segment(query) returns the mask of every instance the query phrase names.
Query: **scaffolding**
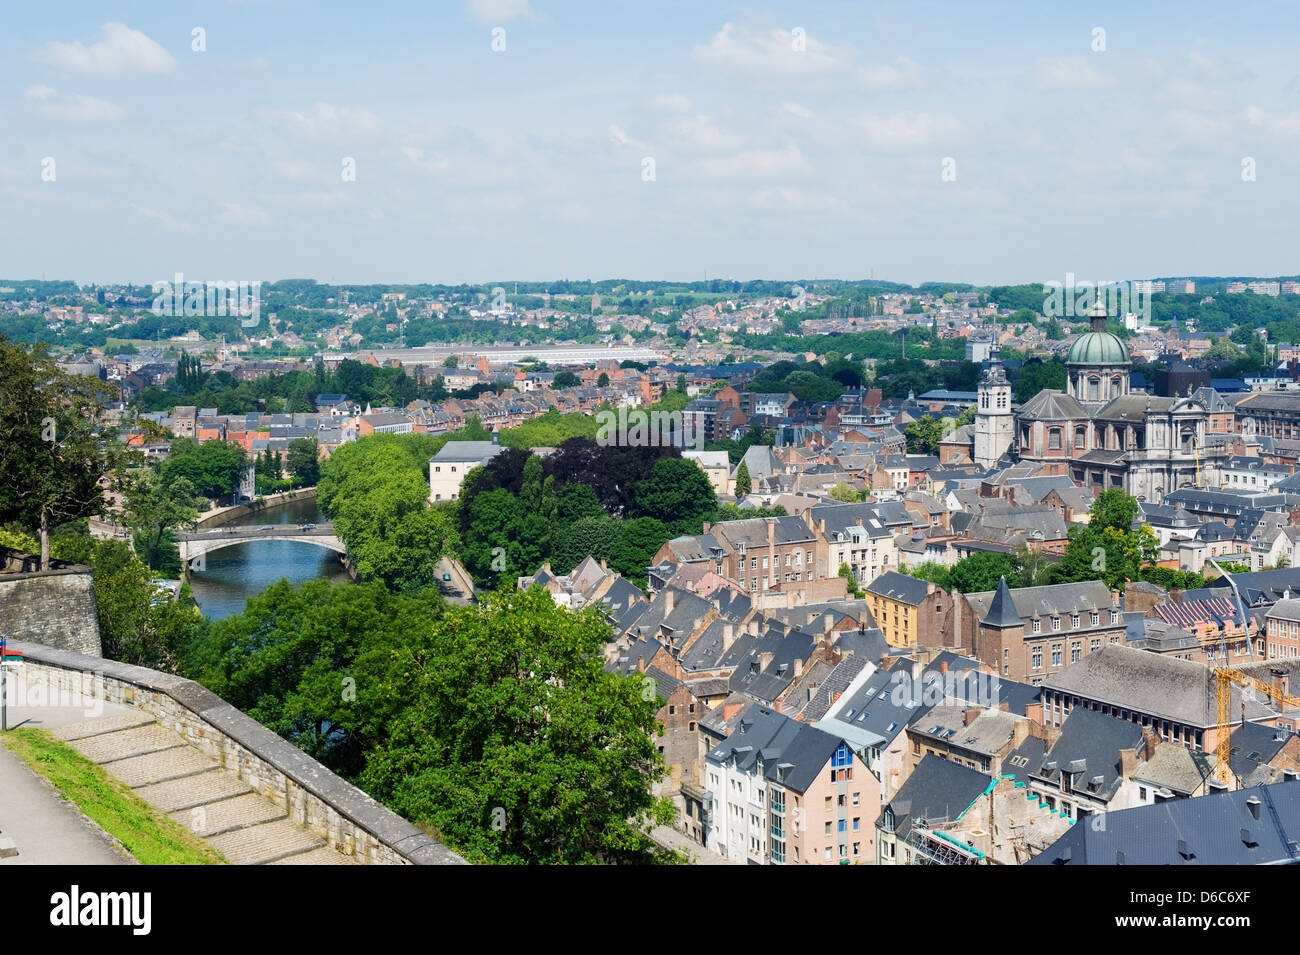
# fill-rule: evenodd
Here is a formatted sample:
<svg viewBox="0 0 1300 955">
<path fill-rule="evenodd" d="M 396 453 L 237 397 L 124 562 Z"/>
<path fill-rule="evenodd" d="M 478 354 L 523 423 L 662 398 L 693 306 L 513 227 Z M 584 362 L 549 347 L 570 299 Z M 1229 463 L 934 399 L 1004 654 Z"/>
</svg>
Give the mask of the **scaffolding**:
<svg viewBox="0 0 1300 955">
<path fill-rule="evenodd" d="M 927 820 L 919 819 L 913 821 L 906 840 L 907 844 L 913 848 L 915 864 L 930 865 L 981 865 L 985 858 L 984 853 L 933 828 Z"/>
</svg>

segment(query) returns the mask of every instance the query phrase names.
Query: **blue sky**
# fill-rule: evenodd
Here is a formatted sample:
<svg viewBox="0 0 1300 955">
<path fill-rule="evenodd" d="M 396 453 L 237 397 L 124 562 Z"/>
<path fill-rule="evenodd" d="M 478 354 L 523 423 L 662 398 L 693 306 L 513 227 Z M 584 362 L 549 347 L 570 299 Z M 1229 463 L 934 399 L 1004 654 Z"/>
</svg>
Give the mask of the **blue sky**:
<svg viewBox="0 0 1300 955">
<path fill-rule="evenodd" d="M 544 0 L 433 0 L 421 3 L 246 2 L 59 3 L 57 17 L 38 5 L 5 4 L 0 28 L 0 277 L 152 282 L 182 271 L 195 280 L 306 277 L 338 282 L 471 282 L 561 278 L 875 278 L 989 283 L 1203 274 L 1275 275 L 1299 272 L 1293 226 L 1300 203 L 1300 65 L 1294 54 L 1300 10 L 1287 2 L 1191 3 L 1146 10 L 1099 2 L 1085 12 L 1043 3 L 647 3 Z M 203 28 L 206 51 L 194 51 L 193 29 Z M 345 157 L 355 161 L 355 181 L 342 178 Z M 493 51 L 493 30 L 504 30 L 504 50 Z M 1253 160 L 1254 181 L 1243 180 L 1243 161 Z"/>
</svg>

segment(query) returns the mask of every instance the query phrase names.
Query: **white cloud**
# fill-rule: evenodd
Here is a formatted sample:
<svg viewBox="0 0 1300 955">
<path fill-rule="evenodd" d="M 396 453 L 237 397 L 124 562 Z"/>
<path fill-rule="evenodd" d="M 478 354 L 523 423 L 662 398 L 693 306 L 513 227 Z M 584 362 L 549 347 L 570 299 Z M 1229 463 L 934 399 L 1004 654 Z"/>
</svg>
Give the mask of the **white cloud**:
<svg viewBox="0 0 1300 955">
<path fill-rule="evenodd" d="M 1035 78 L 1038 88 L 1045 90 L 1065 89 L 1070 90 L 1101 89 L 1115 86 L 1114 78 L 1103 74 L 1081 55 L 1076 57 L 1041 59 L 1037 63 Z"/>
<path fill-rule="evenodd" d="M 235 203 L 225 202 L 221 211 L 216 216 L 217 220 L 229 224 L 262 228 L 269 227 L 272 223 L 271 217 L 266 211 L 256 207 L 243 206 Z"/>
<path fill-rule="evenodd" d="M 1243 117 L 1249 125 L 1263 131 L 1271 136 L 1290 139 L 1300 137 L 1300 112 L 1280 113 L 1270 113 L 1257 106 L 1250 106 L 1245 109 Z"/>
<path fill-rule="evenodd" d="M 536 20 L 537 16 L 531 7 L 530 0 L 466 0 L 466 11 L 472 18 L 484 22 L 503 22 L 522 17 Z"/>
<path fill-rule="evenodd" d="M 868 144 L 877 148 L 889 150 L 902 150 L 927 147 L 953 138 L 959 131 L 957 122 L 949 117 L 906 111 L 886 116 L 866 116 L 857 121 L 857 125 L 863 128 Z"/>
<path fill-rule="evenodd" d="M 411 162 L 424 172 L 432 174 L 440 174 L 448 170 L 451 164 L 447 159 L 441 156 L 437 156 L 426 158 L 425 150 L 421 147 L 411 146 L 403 146 L 401 151 Z"/>
<path fill-rule="evenodd" d="M 76 93 L 61 93 L 50 87 L 42 85 L 34 85 L 27 90 L 25 96 L 28 101 L 34 104 L 41 114 L 53 118 L 75 123 L 89 123 L 109 121 L 119 118 L 123 111 L 113 103 Z"/>
<path fill-rule="evenodd" d="M 96 75 L 116 75 L 129 72 L 170 73 L 176 69 L 176 61 L 163 47 L 140 31 L 131 29 L 120 23 L 108 22 L 101 29 L 102 39 L 87 46 L 78 41 L 67 43 L 52 42 L 41 51 L 39 58 L 45 62 L 62 69 L 77 73 Z"/>
<path fill-rule="evenodd" d="M 686 117 L 669 122 L 669 129 L 676 140 L 690 148 L 714 151 L 736 149 L 741 143 L 740 137 L 719 127 L 710 116 L 699 115 L 692 117 Z"/>
<path fill-rule="evenodd" d="M 708 43 L 693 48 L 692 57 L 698 61 L 743 72 L 768 75 L 777 74 L 790 76 L 831 74 L 845 69 L 849 55 L 847 51 L 832 47 L 806 34 L 796 36 L 791 29 L 774 29 L 763 34 L 737 28 L 735 24 L 728 21 Z"/>
<path fill-rule="evenodd" d="M 610 124 L 608 127 L 608 131 L 611 142 L 621 145 L 625 145 L 629 142 L 629 138 L 625 130 L 616 125 Z"/>
<path fill-rule="evenodd" d="M 691 110 L 693 104 L 689 98 L 681 94 L 675 93 L 665 94 L 661 93 L 650 99 L 649 106 L 653 109 L 668 112 L 687 112 Z"/>
<path fill-rule="evenodd" d="M 384 129 L 384 120 L 367 110 L 318 102 L 310 113 L 305 114 L 293 111 L 263 111 L 260 115 L 266 121 L 282 127 L 291 134 L 307 140 L 320 141 L 337 141 L 343 139 L 372 137 Z"/>
<path fill-rule="evenodd" d="M 894 65 L 886 64 L 870 67 L 863 67 L 858 70 L 858 82 L 869 91 L 898 90 L 917 87 L 922 84 L 922 74 L 917 64 L 905 57 L 899 57 Z"/>
<path fill-rule="evenodd" d="M 803 174 L 809 170 L 809 164 L 795 143 L 779 149 L 756 149 L 739 152 L 731 155 L 706 158 L 695 164 L 695 168 L 704 178 L 718 180 L 766 180 Z"/>
<path fill-rule="evenodd" d="M 813 111 L 799 103 L 791 101 L 788 101 L 781 104 L 779 110 L 779 114 L 782 119 L 789 119 L 810 120 L 816 116 Z"/>
<path fill-rule="evenodd" d="M 168 212 L 138 205 L 133 205 L 134 210 L 141 217 L 158 223 L 167 230 L 188 233 L 194 232 L 194 227 L 191 222 L 174 217 Z"/>
</svg>

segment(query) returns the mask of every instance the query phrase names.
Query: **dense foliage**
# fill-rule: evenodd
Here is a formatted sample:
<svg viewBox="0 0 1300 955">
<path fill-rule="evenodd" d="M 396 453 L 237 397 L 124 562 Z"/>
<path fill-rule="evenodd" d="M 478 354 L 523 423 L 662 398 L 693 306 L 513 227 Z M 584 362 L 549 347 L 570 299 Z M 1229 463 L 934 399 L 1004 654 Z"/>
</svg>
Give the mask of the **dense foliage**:
<svg viewBox="0 0 1300 955">
<path fill-rule="evenodd" d="M 650 795 L 650 785 L 664 773 L 654 741 L 658 701 L 639 679 L 603 672 L 601 652 L 610 631 L 594 610 L 578 614 L 559 608 L 543 589 L 486 594 L 479 606 L 448 608 L 431 590 L 415 596 L 396 595 L 378 583 L 332 588 L 323 580 L 295 588 L 281 582 L 249 601 L 242 615 L 219 622 L 188 657 L 194 674 L 210 688 L 475 861 L 536 864 L 675 861 L 648 838 L 647 829 L 671 820 L 672 807 Z"/>
</svg>

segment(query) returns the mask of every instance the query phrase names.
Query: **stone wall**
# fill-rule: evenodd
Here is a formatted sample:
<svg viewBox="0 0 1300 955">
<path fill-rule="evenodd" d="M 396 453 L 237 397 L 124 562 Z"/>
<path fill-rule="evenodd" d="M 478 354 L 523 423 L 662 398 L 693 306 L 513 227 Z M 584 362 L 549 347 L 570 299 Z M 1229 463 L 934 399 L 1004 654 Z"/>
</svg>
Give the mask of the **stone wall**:
<svg viewBox="0 0 1300 955">
<path fill-rule="evenodd" d="M 91 568 L 55 561 L 51 570 L 40 572 L 38 558 L 7 548 L 0 548 L 0 632 L 9 638 L 96 656 L 102 652 Z"/>
<path fill-rule="evenodd" d="M 466 864 L 463 859 L 270 730 L 193 681 L 153 670 L 29 643 L 13 644 L 24 653 L 24 679 L 29 685 L 45 681 L 50 698 L 85 696 L 140 708 L 283 809 L 294 822 L 327 839 L 334 848 L 365 864 Z"/>
</svg>

